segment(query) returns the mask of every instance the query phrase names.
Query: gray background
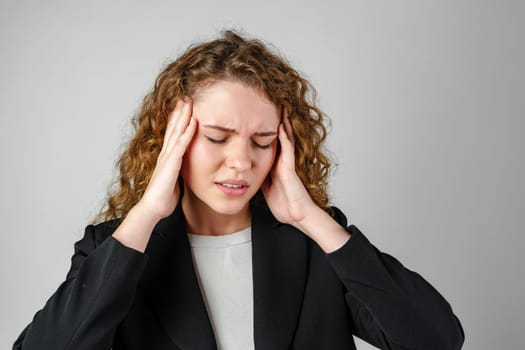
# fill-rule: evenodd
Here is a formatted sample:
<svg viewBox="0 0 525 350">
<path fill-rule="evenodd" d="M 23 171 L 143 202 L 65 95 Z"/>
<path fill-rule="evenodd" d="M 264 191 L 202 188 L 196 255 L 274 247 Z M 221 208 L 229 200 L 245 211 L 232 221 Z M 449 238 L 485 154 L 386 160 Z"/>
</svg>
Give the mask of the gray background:
<svg viewBox="0 0 525 350">
<path fill-rule="evenodd" d="M 238 27 L 275 45 L 318 89 L 320 106 L 334 119 L 330 144 L 339 165 L 330 186 L 335 201 L 372 242 L 427 278 L 447 298 L 464 325 L 467 337 L 465 349 L 521 349 L 525 310 L 523 273 L 525 172 L 524 165 L 524 26 L 525 5 L 519 1 L 277 1 L 273 2 L 157 1 L 2 1 L 0 5 L 0 191 L 1 251 L 0 348 L 7 348 L 65 277 L 74 243 L 101 206 L 123 141 L 130 133 L 129 121 L 162 67 L 194 41 L 213 38 L 223 27 Z M 372 349 L 359 342 L 359 349 Z"/>
</svg>

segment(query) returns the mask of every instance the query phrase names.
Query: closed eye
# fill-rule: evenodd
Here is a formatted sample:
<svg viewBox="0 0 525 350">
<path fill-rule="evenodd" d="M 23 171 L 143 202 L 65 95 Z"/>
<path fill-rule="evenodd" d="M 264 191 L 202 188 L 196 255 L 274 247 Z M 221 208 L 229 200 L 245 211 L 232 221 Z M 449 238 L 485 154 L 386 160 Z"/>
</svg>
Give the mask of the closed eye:
<svg viewBox="0 0 525 350">
<path fill-rule="evenodd" d="M 206 139 L 211 142 L 215 144 L 224 144 L 227 140 L 227 138 L 221 139 L 216 139 L 206 136 Z M 256 142 L 252 140 L 252 144 L 256 147 L 265 150 L 270 148 L 272 144 L 272 143 L 267 144 L 263 145 Z"/>
<path fill-rule="evenodd" d="M 227 140 L 225 139 L 214 139 L 209 137 L 205 137 L 211 142 L 217 144 L 221 144 L 225 142 Z"/>
<path fill-rule="evenodd" d="M 253 145 L 261 149 L 269 149 L 272 144 L 270 143 L 271 144 L 262 145 L 257 143 L 253 141 L 252 140 Z"/>
</svg>

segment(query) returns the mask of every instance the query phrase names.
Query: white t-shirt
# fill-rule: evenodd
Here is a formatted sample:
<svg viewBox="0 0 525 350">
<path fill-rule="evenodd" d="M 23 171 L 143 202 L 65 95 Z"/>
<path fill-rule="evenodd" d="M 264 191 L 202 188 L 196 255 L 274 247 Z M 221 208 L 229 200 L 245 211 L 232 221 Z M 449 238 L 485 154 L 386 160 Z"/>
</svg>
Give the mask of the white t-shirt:
<svg viewBox="0 0 525 350">
<path fill-rule="evenodd" d="M 251 227 L 229 235 L 213 236 L 188 234 L 194 263 L 201 290 L 203 295 L 214 332 L 219 350 L 247 350 L 254 349 L 253 322 L 253 295 Z"/>
</svg>

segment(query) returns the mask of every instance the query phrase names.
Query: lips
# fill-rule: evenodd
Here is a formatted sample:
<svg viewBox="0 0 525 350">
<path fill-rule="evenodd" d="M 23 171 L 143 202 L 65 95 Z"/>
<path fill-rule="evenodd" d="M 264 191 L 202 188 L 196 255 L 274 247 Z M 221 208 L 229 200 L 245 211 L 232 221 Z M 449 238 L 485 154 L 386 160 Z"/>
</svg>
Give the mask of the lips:
<svg viewBox="0 0 525 350">
<path fill-rule="evenodd" d="M 247 187 L 248 185 L 248 183 L 246 181 L 242 180 L 227 179 L 225 180 L 216 182 L 217 184 L 224 185 L 230 187 Z"/>
<path fill-rule="evenodd" d="M 244 195 L 247 191 L 249 186 L 247 182 L 242 180 L 237 180 L 229 179 L 227 180 L 219 181 L 215 183 L 221 191 L 225 194 L 229 196 L 240 196 Z"/>
</svg>

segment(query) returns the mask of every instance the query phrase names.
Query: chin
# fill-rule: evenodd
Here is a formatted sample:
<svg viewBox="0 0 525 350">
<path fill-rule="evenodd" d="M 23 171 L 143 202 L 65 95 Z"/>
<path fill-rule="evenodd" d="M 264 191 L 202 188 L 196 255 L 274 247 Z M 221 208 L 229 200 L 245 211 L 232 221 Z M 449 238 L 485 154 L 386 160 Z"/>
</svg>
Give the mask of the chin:
<svg viewBox="0 0 525 350">
<path fill-rule="evenodd" d="M 245 202 L 240 203 L 207 203 L 210 208 L 217 213 L 223 215 L 236 215 L 241 213 L 248 205 L 249 201 Z"/>
<path fill-rule="evenodd" d="M 248 207 L 251 199 L 255 196 L 256 192 L 252 193 L 248 192 L 244 196 L 234 197 L 226 197 L 221 193 L 217 193 L 215 188 L 211 191 L 193 192 L 185 183 L 184 193 L 184 197 L 187 197 L 187 204 L 195 210 L 205 210 L 203 211 L 211 210 L 210 214 L 229 215 L 233 216 L 245 213 L 246 208 Z"/>
</svg>

